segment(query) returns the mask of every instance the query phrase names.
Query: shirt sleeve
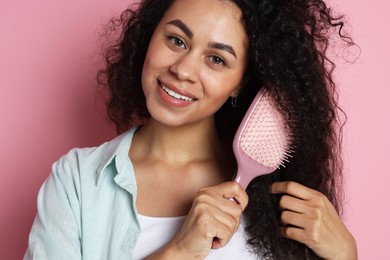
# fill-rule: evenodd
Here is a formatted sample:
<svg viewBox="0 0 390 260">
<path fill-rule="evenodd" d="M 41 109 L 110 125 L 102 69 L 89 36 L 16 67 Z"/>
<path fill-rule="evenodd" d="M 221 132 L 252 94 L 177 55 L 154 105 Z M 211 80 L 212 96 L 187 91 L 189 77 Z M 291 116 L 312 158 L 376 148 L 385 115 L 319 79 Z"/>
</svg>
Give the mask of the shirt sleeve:
<svg viewBox="0 0 390 260">
<path fill-rule="evenodd" d="M 50 260 L 54 259 L 75 260 L 82 259 L 81 237 L 80 226 L 80 197 L 78 191 L 77 181 L 72 177 L 72 173 L 66 172 L 72 170 L 69 163 L 65 163 L 60 161 L 53 165 L 53 171 L 46 180 L 40 190 L 38 195 L 37 208 L 38 211 L 29 236 L 29 243 L 23 260 Z"/>
</svg>

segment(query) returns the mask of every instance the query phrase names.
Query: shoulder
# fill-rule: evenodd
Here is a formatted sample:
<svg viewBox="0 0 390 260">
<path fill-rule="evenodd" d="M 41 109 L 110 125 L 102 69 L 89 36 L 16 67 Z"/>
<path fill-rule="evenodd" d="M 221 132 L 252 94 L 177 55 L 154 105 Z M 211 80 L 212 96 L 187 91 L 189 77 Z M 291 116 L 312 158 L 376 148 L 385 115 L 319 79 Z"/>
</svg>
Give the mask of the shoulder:
<svg viewBox="0 0 390 260">
<path fill-rule="evenodd" d="M 105 151 L 106 151 L 109 141 L 96 147 L 74 148 L 69 151 L 53 164 L 53 170 L 64 172 L 70 172 L 83 170 L 85 168 L 96 166 L 101 160 Z"/>
<path fill-rule="evenodd" d="M 51 173 L 46 180 L 44 186 L 52 186 L 56 189 L 64 189 L 68 193 L 78 193 L 81 189 L 82 183 L 88 183 L 92 184 L 94 183 L 93 179 L 96 174 L 96 169 L 102 155 L 106 149 L 108 142 L 96 147 L 74 148 L 69 151 L 52 164 Z"/>
<path fill-rule="evenodd" d="M 94 178 L 96 174 L 109 164 L 113 159 L 116 156 L 120 154 L 127 155 L 135 129 L 131 129 L 123 134 L 118 136 L 111 140 L 95 147 L 75 148 L 72 149 L 52 165 L 52 173 L 63 182 L 64 181 L 71 179 L 75 181 L 79 180 L 81 174 L 85 178 Z"/>
<path fill-rule="evenodd" d="M 96 147 L 74 148 L 69 151 L 53 164 L 53 173 L 61 174 L 79 172 L 84 170 L 88 168 L 91 170 L 98 165 L 106 149 L 109 142 L 107 142 Z"/>
</svg>

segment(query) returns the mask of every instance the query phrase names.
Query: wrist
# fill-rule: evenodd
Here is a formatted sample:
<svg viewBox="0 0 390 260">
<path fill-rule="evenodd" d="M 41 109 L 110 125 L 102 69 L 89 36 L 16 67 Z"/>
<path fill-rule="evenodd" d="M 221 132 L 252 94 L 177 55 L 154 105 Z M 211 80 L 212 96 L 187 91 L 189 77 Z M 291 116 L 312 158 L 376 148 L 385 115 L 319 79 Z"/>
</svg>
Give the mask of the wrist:
<svg viewBox="0 0 390 260">
<path fill-rule="evenodd" d="M 339 254 L 331 260 L 357 260 L 358 258 L 357 245 L 355 240 L 351 235 L 351 237 L 348 244 L 344 249 L 345 250 L 341 250 Z"/>
</svg>

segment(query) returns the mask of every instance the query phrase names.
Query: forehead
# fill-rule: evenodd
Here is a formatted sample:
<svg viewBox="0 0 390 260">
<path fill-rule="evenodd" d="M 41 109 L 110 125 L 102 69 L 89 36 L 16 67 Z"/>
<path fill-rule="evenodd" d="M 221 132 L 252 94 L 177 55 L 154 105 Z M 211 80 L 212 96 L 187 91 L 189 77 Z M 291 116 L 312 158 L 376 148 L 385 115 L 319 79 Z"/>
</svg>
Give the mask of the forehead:
<svg viewBox="0 0 390 260">
<path fill-rule="evenodd" d="M 236 25 L 236 27 L 242 27 L 241 14 L 241 10 L 233 2 L 226 0 L 175 0 L 172 5 L 167 11 L 163 18 L 163 20 L 171 16 L 181 17 L 184 19 L 192 20 L 195 22 L 216 22 L 219 24 L 224 23 L 228 23 L 231 25 Z"/>
<path fill-rule="evenodd" d="M 246 46 L 247 38 L 241 16 L 241 12 L 240 8 L 230 1 L 222 0 L 176 0 L 169 9 L 168 9 L 160 23 L 160 25 L 166 25 L 170 20 L 179 19 L 187 25 L 191 29 L 194 34 L 194 38 L 198 36 L 209 37 L 213 41 L 222 41 L 233 44 L 233 43 Z"/>
</svg>

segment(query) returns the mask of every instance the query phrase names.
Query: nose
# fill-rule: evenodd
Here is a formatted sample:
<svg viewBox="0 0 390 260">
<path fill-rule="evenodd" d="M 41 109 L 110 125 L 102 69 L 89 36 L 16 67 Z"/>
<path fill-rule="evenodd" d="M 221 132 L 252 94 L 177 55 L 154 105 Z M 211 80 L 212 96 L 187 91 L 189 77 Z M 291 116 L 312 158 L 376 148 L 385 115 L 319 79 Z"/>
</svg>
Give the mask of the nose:
<svg viewBox="0 0 390 260">
<path fill-rule="evenodd" d="M 170 67 L 170 71 L 178 80 L 196 82 L 198 78 L 199 68 L 199 61 L 197 61 L 197 58 L 195 54 L 187 53 L 179 57 Z"/>
</svg>

